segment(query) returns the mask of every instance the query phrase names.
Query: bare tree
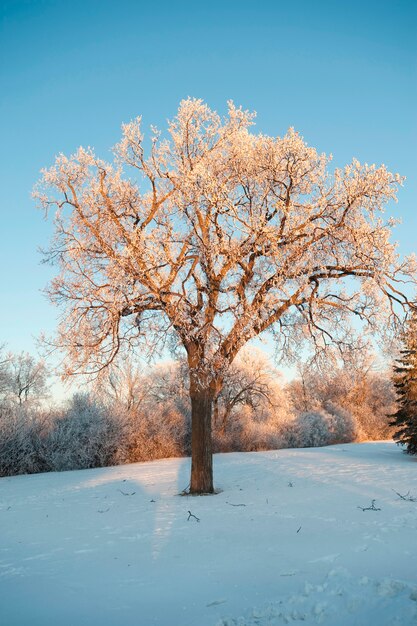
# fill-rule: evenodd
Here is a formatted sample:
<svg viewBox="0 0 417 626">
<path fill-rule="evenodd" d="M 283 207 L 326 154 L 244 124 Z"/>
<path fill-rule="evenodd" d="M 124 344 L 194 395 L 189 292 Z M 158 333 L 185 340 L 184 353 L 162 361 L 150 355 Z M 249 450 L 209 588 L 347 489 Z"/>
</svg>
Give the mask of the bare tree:
<svg viewBox="0 0 417 626">
<path fill-rule="evenodd" d="M 144 400 L 148 392 L 149 383 L 143 373 L 133 362 L 129 355 L 126 358 L 115 361 L 107 368 L 103 372 L 95 381 L 94 388 L 95 393 L 105 402 L 115 403 L 125 409 L 128 413 L 137 410 Z"/>
<path fill-rule="evenodd" d="M 23 352 L 19 354 L 9 354 L 3 363 L 3 372 L 0 376 L 2 379 L 1 386 L 4 395 L 21 405 L 31 399 L 38 400 L 47 395 L 47 383 L 48 373 L 45 364 L 42 360 L 38 361 L 28 353 Z"/>
<path fill-rule="evenodd" d="M 133 345 L 154 352 L 172 337 L 186 352 L 192 413 L 192 463 L 190 487 L 191 493 L 212 493 L 212 404 L 222 387 L 225 373 L 242 347 L 252 338 L 274 327 L 284 355 L 303 337 L 311 337 L 317 352 L 333 341 L 342 348 L 352 342 L 349 320 L 353 314 L 375 330 L 382 319 L 387 328 L 397 320 L 395 305 L 408 306 L 400 288 L 402 281 L 415 281 L 415 262 L 411 259 L 400 261 L 389 238 L 393 222 L 382 219 L 383 206 L 394 197 L 402 179 L 381 167 L 362 165 L 357 161 L 330 174 L 327 167 L 329 159 L 308 146 L 293 129 L 281 139 L 250 133 L 254 115 L 229 104 L 227 117 L 223 119 L 200 100 L 189 99 L 181 102 L 177 115 L 169 124 L 167 138 L 153 128 L 147 157 L 139 118 L 123 126 L 123 138 L 115 148 L 116 164 L 112 166 L 82 147 L 70 158 L 60 155 L 52 168 L 43 172 L 43 178 L 35 194 L 46 210 L 55 208 L 56 233 L 48 256 L 61 270 L 49 287 L 50 298 L 65 309 L 55 344 L 67 353 L 65 374 L 84 373 L 93 375 L 110 364 L 120 351 Z"/>
<path fill-rule="evenodd" d="M 10 363 L 12 356 L 11 354 L 5 354 L 4 349 L 4 343 L 0 347 L 0 398 L 4 397 L 7 393 L 10 386 Z"/>
<path fill-rule="evenodd" d="M 231 416 L 239 407 L 247 406 L 260 414 L 266 405 L 271 409 L 279 409 L 276 405 L 277 398 L 282 405 L 283 401 L 282 387 L 277 385 L 281 375 L 271 364 L 265 353 L 258 349 L 252 348 L 243 348 L 224 376 L 223 381 L 223 386 L 220 392 L 214 399 L 214 408 L 213 413 L 214 423 L 219 431 L 224 434 Z"/>
<path fill-rule="evenodd" d="M 157 364 L 149 373 L 147 377 L 148 396 L 149 400 L 153 405 L 158 404 L 169 403 L 176 400 L 180 402 L 189 400 L 189 390 L 188 371 L 186 363 L 184 359 L 175 361 L 163 361 Z"/>
</svg>

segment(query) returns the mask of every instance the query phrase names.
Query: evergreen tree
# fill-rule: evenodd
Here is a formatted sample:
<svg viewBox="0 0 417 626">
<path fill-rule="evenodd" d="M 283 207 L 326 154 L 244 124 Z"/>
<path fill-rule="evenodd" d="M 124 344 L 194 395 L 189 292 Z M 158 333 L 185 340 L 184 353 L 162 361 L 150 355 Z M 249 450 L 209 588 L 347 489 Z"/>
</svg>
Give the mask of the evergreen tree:
<svg viewBox="0 0 417 626">
<path fill-rule="evenodd" d="M 390 425 L 396 427 L 396 431 L 393 436 L 394 440 L 399 444 L 405 445 L 405 451 L 410 454 L 417 454 L 417 308 L 413 308 L 412 315 L 406 327 L 403 337 L 403 348 L 400 352 L 401 357 L 397 359 L 394 368 L 394 383 L 397 394 L 398 409 L 392 417 L 394 418 Z"/>
</svg>

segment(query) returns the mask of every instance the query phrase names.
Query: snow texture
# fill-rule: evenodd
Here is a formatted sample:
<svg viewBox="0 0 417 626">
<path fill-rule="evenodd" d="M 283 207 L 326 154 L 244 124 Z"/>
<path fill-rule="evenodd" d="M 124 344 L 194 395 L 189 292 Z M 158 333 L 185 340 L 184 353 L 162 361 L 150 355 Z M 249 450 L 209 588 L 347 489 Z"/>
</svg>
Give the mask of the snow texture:
<svg viewBox="0 0 417 626">
<path fill-rule="evenodd" d="M 346 444 L 321 448 L 215 455 L 215 475 L 220 493 L 209 497 L 179 496 L 179 492 L 187 486 L 189 459 L 173 459 L 111 468 L 0 478 L 0 624 L 7 626 L 45 626 L 58 623 L 62 626 L 268 626 L 284 624 L 317 624 L 345 626 L 417 625 L 417 502 L 402 500 L 396 493 L 417 495 L 415 484 L 416 461 L 390 442 Z"/>
</svg>

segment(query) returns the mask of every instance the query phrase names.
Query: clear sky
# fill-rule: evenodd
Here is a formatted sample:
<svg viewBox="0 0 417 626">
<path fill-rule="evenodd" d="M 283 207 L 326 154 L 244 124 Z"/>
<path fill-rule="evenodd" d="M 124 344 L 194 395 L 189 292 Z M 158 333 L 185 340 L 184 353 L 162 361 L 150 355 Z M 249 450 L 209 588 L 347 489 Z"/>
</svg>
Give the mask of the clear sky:
<svg viewBox="0 0 417 626">
<path fill-rule="evenodd" d="M 30 195 L 42 167 L 51 165 L 57 152 L 72 153 L 79 145 L 92 146 L 102 158 L 110 158 L 109 148 L 120 138 L 120 124 L 142 113 L 145 125 L 155 124 L 164 129 L 166 119 L 174 115 L 180 99 L 189 96 L 202 98 L 213 108 L 223 112 L 228 98 L 258 113 L 257 129 L 272 135 L 281 135 L 292 125 L 318 150 L 334 154 L 335 165 L 342 165 L 353 157 L 366 162 L 382 163 L 408 177 L 392 213 L 403 218 L 403 225 L 394 232 L 403 253 L 417 251 L 417 70 L 417 0 L 281 1 L 212 0 L 208 2 L 183 0 L 133 1 L 51 0 L 1 1 L 0 53 L 1 62 L 0 93 L 1 102 L 0 201 L 0 343 L 5 342 L 11 351 L 35 351 L 35 338 L 42 331 L 53 332 L 57 313 L 40 292 L 52 274 L 51 269 L 40 264 L 39 246 L 46 246 L 53 229 L 36 209 Z"/>
</svg>

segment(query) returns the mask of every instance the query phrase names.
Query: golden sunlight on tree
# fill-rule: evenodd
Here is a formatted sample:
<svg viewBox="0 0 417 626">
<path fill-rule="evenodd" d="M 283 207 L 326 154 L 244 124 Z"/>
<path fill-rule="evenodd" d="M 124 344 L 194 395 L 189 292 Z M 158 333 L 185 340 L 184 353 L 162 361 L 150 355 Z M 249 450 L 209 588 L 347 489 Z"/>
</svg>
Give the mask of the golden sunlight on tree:
<svg viewBox="0 0 417 626">
<path fill-rule="evenodd" d="M 413 257 L 401 261 L 390 238 L 393 221 L 383 219 L 384 205 L 395 197 L 402 178 L 381 167 L 356 162 L 329 173 L 329 158 L 310 147 L 292 128 L 282 139 L 251 132 L 254 116 L 230 103 L 224 120 L 199 99 L 182 100 L 176 117 L 170 122 L 166 137 L 153 127 L 149 143 L 144 138 L 139 118 L 123 126 L 123 138 L 115 148 L 114 165 L 101 160 L 89 149 L 80 148 L 72 157 L 59 156 L 54 166 L 45 171 L 35 194 L 45 210 L 54 210 L 56 231 L 48 257 L 60 270 L 48 288 L 50 299 L 62 307 L 64 314 L 55 343 L 67 353 L 65 376 L 81 372 L 94 376 L 132 346 L 152 352 L 172 339 L 186 351 L 192 414 L 192 464 L 190 488 L 191 493 L 212 493 L 212 409 L 229 368 L 242 347 L 253 338 L 272 328 L 285 356 L 303 339 L 311 339 L 316 352 L 336 343 L 342 351 L 355 341 L 350 322 L 354 315 L 372 330 L 394 328 L 408 302 L 403 290 L 404 282 L 416 283 L 416 265 Z"/>
</svg>

